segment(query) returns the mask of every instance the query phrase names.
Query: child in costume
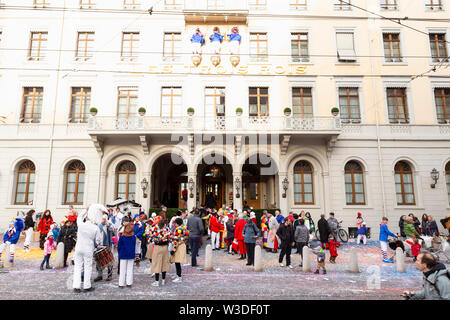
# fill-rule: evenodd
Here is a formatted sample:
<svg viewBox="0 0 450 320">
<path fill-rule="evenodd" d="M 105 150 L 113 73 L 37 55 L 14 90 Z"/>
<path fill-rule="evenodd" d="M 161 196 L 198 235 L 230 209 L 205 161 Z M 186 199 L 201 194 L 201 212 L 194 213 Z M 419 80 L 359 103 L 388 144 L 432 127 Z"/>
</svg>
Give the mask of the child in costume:
<svg viewBox="0 0 450 320">
<path fill-rule="evenodd" d="M 389 231 L 388 226 L 387 228 L 388 219 L 387 217 L 383 217 L 380 226 L 380 232 L 379 236 L 380 246 L 382 254 L 383 262 L 388 263 L 393 263 L 395 262 L 391 259 L 387 259 L 388 238 L 389 236 L 397 238 L 397 235 L 396 235 Z"/>
<path fill-rule="evenodd" d="M 419 239 L 415 237 L 414 236 L 413 241 L 408 240 L 404 241 L 410 245 L 411 245 L 411 254 L 413 257 L 413 261 L 416 262 L 418 254 L 419 254 L 421 250 L 421 246 L 419 243 Z"/>
<path fill-rule="evenodd" d="M 176 218 L 175 223 L 176 227 L 171 239 L 172 243 L 171 252 L 170 262 L 175 263 L 177 279 L 176 277 L 172 282 L 182 282 L 182 272 L 181 263 L 186 263 L 186 243 L 188 240 L 189 232 L 183 224 L 183 220 L 180 218 Z"/>
<path fill-rule="evenodd" d="M 317 255 L 317 268 L 315 272 L 315 274 L 319 274 L 320 268 L 324 269 L 323 270 L 323 274 L 326 274 L 325 262 L 326 256 L 321 247 L 319 250 L 320 251 L 313 251 L 314 254 Z"/>
<path fill-rule="evenodd" d="M 154 243 L 154 249 L 153 247 L 152 257 L 151 272 L 155 274 L 155 281 L 151 286 L 159 286 L 159 275 L 162 274 L 162 285 L 166 284 L 165 283 L 166 273 L 170 270 L 169 253 L 168 246 L 170 242 L 172 237 L 169 229 L 166 224 L 166 220 L 160 219 L 157 224 L 147 231 L 150 233 L 148 234 L 150 241 Z"/>
<path fill-rule="evenodd" d="M 44 243 L 48 233 L 50 230 L 51 226 L 53 223 L 53 219 L 51 215 L 51 211 L 47 209 L 44 213 L 43 217 L 39 220 L 38 229 L 40 233 L 40 247 L 43 251 L 44 247 Z"/>
<path fill-rule="evenodd" d="M 269 229 L 268 228 L 269 220 L 265 211 L 261 218 L 261 231 L 263 235 L 263 248 L 267 248 L 267 241 Z"/>
<path fill-rule="evenodd" d="M 136 266 L 138 266 L 139 267 L 141 255 L 141 248 L 142 236 L 144 231 L 144 227 L 142 222 L 140 220 L 140 216 L 141 215 L 137 214 L 134 217 L 134 234 L 136 237 L 135 259 Z"/>
<path fill-rule="evenodd" d="M 117 248 L 118 252 L 120 266 L 119 270 L 119 287 L 124 288 L 126 283 L 127 287 L 131 287 L 133 283 L 133 265 L 135 257 L 136 241 L 136 237 L 134 234 L 135 225 L 126 217 L 123 220 L 124 226 L 122 232 L 119 239 Z"/>
<path fill-rule="evenodd" d="M 14 262 L 15 246 L 19 240 L 20 234 L 24 229 L 25 225 L 23 220 L 21 218 L 17 218 L 10 221 L 9 227 L 6 231 L 4 235 L 3 240 L 4 241 L 0 246 L 0 266 L 3 266 L 1 259 L 2 252 L 5 250 L 7 244 L 10 244 L 10 258 L 9 262 L 12 263 Z"/>
<path fill-rule="evenodd" d="M 363 221 L 359 227 L 358 226 L 357 233 L 357 242 L 358 246 L 361 242 L 361 240 L 363 240 L 363 244 L 366 244 L 367 242 L 367 238 L 366 233 L 367 235 L 367 229 L 365 221 L 364 223 Z"/>
<path fill-rule="evenodd" d="M 55 240 L 54 242 L 53 232 L 49 232 L 47 236 L 47 238 L 44 244 L 44 258 L 40 266 L 40 270 L 44 270 L 43 265 L 44 267 L 44 263 L 46 263 L 46 269 L 52 269 L 52 268 L 49 264 L 50 259 L 52 251 L 56 248 L 57 244 Z"/>
<path fill-rule="evenodd" d="M 336 242 L 333 235 L 331 233 L 329 236 L 329 242 L 330 259 L 330 263 L 332 263 L 334 264 L 338 255 L 337 250 L 337 248 L 340 246 L 340 242 Z"/>
</svg>

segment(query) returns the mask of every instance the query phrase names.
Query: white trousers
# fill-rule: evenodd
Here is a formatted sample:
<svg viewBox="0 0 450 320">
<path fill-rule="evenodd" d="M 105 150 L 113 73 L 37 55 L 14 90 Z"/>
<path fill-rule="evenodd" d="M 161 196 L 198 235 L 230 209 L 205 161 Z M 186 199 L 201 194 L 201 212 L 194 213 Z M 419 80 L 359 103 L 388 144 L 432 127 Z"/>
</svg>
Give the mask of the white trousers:
<svg viewBox="0 0 450 320">
<path fill-rule="evenodd" d="M 84 266 L 84 275 L 83 288 L 88 290 L 91 286 L 92 262 L 93 264 L 93 252 L 75 252 L 74 257 L 74 265 L 73 288 L 76 289 L 81 289 L 81 275 Z"/>
<path fill-rule="evenodd" d="M 31 228 L 28 228 L 25 232 L 25 236 L 24 247 L 26 247 L 30 245 L 31 243 L 31 241 L 33 233 L 33 228 L 29 227 Z M 56 238 L 55 240 L 57 240 Z"/>
<path fill-rule="evenodd" d="M 367 242 L 367 238 L 366 235 L 362 235 L 358 234 L 357 239 L 357 244 L 359 245 L 361 241 L 362 238 L 364 244 L 368 243 Z"/>
<path fill-rule="evenodd" d="M 128 260 L 121 259 L 120 262 L 120 271 L 119 282 L 119 286 L 132 285 L 133 283 L 133 272 L 134 260 L 132 259 L 126 259 Z"/>
<path fill-rule="evenodd" d="M 192 51 L 193 54 L 201 54 L 201 44 L 199 43 L 191 43 Z"/>
<path fill-rule="evenodd" d="M 212 249 L 220 248 L 220 233 L 212 232 L 211 233 L 211 241 Z"/>
<path fill-rule="evenodd" d="M 0 246 L 0 255 L 1 255 L 3 251 L 4 251 L 6 247 L 6 243 L 4 241 Z M 15 252 L 15 244 L 10 244 L 10 254 L 14 254 Z"/>
</svg>

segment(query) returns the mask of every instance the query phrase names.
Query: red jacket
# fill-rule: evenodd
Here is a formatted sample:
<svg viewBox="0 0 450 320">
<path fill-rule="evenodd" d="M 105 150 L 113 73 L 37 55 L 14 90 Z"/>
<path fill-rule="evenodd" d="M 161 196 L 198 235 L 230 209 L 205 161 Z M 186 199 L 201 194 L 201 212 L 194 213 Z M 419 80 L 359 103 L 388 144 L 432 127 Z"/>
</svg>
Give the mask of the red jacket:
<svg viewBox="0 0 450 320">
<path fill-rule="evenodd" d="M 246 221 L 243 219 L 241 219 L 236 223 L 235 228 L 235 232 L 234 236 L 235 240 L 239 241 L 243 241 L 244 240 L 243 231 L 246 224 Z"/>
<path fill-rule="evenodd" d="M 407 243 L 411 245 L 411 252 L 412 256 L 413 256 L 417 257 L 420 252 L 421 248 L 421 245 L 419 244 L 414 244 L 412 241 L 406 240 L 406 244 Z"/>
<path fill-rule="evenodd" d="M 48 234 L 50 227 L 53 223 L 53 219 L 51 216 L 48 218 L 42 217 L 39 222 L 38 229 L 38 231 L 42 234 Z"/>
<path fill-rule="evenodd" d="M 335 257 L 337 257 L 338 256 L 337 249 L 340 245 L 340 242 L 336 242 L 332 240 L 329 241 L 329 246 L 330 256 Z"/>
<path fill-rule="evenodd" d="M 215 216 L 211 216 L 210 223 L 210 228 L 211 232 L 213 232 L 218 233 L 219 231 L 224 229 L 224 228 L 223 224 L 219 223 L 219 221 Z"/>
</svg>

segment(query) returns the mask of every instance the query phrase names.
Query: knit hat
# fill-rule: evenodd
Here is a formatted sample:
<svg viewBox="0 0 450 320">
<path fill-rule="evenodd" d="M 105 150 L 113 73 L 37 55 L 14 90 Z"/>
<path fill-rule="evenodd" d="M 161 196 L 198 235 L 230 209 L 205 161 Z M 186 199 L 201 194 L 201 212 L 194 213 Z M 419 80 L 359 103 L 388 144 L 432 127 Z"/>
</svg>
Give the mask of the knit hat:
<svg viewBox="0 0 450 320">
<path fill-rule="evenodd" d="M 46 239 L 49 239 L 51 236 L 53 239 L 53 233 L 51 232 L 50 231 L 47 235 Z"/>
<path fill-rule="evenodd" d="M 153 218 L 157 216 L 157 214 L 155 212 L 151 214 L 152 219 Z"/>
<path fill-rule="evenodd" d="M 135 219 L 139 217 L 139 214 L 135 214 L 134 216 L 134 220 Z"/>
<path fill-rule="evenodd" d="M 357 214 L 358 218 L 359 217 L 362 215 L 359 211 Z"/>
<path fill-rule="evenodd" d="M 253 210 L 250 214 L 250 218 L 252 218 L 256 217 L 255 211 L 254 213 Z"/>
</svg>

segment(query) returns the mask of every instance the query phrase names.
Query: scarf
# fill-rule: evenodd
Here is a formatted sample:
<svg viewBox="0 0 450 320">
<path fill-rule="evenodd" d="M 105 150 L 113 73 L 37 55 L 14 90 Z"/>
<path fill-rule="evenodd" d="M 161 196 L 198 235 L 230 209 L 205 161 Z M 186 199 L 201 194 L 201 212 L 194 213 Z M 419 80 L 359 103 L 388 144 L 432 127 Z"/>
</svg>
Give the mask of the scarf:
<svg viewBox="0 0 450 320">
<path fill-rule="evenodd" d="M 131 223 L 126 224 L 124 228 L 123 235 L 126 237 L 130 237 L 134 235 L 134 224 L 130 222 Z"/>
</svg>

